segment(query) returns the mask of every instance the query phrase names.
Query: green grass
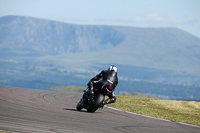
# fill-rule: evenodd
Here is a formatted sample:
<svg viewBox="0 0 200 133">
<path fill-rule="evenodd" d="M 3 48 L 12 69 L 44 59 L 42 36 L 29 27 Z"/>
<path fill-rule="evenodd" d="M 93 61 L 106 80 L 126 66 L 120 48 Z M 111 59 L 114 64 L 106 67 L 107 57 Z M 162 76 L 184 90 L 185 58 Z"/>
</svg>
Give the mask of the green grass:
<svg viewBox="0 0 200 133">
<path fill-rule="evenodd" d="M 74 92 L 83 93 L 83 90 L 87 89 L 85 87 L 77 86 L 68 86 L 66 87 L 52 87 L 48 89 L 63 91 L 70 92 Z"/>
<path fill-rule="evenodd" d="M 190 101 L 181 101 L 171 100 L 167 100 L 152 98 L 147 98 L 128 96 L 117 96 L 117 100 L 115 103 L 107 105 L 109 106 L 123 110 L 131 112 L 140 114 L 154 117 L 173 121 L 178 122 L 180 122 L 200 126 L 200 102 Z M 82 93 L 85 88 L 83 87 L 71 86 L 67 86 L 69 87 L 58 87 L 48 88 L 50 89 L 63 91 L 72 92 L 78 92 Z"/>
<path fill-rule="evenodd" d="M 200 126 L 200 102 L 190 101 L 183 101 L 169 100 L 165 100 L 149 98 L 130 97 L 128 96 L 117 96 L 117 100 L 116 103 L 112 104 L 109 105 L 109 106 L 127 111 L 145 115 L 163 119 L 190 124 Z"/>
</svg>

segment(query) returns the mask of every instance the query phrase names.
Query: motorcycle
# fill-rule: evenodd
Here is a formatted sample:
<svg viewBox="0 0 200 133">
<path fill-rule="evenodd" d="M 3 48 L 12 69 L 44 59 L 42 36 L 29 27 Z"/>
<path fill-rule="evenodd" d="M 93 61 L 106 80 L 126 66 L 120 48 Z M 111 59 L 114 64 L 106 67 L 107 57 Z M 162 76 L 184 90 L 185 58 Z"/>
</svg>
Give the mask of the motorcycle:
<svg viewBox="0 0 200 133">
<path fill-rule="evenodd" d="M 102 108 L 103 108 L 103 102 L 105 98 L 106 95 L 112 93 L 113 87 L 109 85 L 103 85 L 100 89 L 96 88 L 92 89 L 94 90 L 94 94 L 92 94 L 90 93 L 88 88 L 85 90 L 82 98 L 78 104 L 77 103 L 76 109 L 79 111 L 84 108 L 87 109 L 88 112 L 92 112 L 92 113 L 96 111 L 97 109 Z M 84 106 L 82 106 L 82 102 L 84 102 Z"/>
</svg>

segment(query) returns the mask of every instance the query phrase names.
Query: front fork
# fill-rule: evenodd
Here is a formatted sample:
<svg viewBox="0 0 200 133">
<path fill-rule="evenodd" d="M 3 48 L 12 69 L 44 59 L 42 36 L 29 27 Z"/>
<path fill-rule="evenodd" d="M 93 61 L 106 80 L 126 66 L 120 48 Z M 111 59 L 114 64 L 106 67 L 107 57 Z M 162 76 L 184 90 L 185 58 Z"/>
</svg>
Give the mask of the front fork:
<svg viewBox="0 0 200 133">
<path fill-rule="evenodd" d="M 87 106 L 88 106 L 93 103 L 95 95 L 94 97 L 94 94 L 90 94 L 88 90 L 90 89 L 87 89 L 83 92 L 85 92 L 83 95 L 82 99 L 82 103 Z"/>
</svg>

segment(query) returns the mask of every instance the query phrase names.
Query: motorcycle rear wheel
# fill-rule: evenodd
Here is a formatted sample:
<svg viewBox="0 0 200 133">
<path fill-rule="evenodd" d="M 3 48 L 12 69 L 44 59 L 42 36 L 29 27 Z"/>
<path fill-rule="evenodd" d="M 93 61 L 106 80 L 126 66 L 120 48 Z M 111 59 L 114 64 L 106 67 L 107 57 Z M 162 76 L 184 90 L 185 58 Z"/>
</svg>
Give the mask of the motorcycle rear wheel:
<svg viewBox="0 0 200 133">
<path fill-rule="evenodd" d="M 95 99 L 94 101 L 95 102 L 91 104 L 93 105 L 90 105 L 87 109 L 88 112 L 92 112 L 92 113 L 96 111 L 100 106 L 103 102 L 105 97 L 104 95 L 100 94 L 98 94 Z"/>
</svg>

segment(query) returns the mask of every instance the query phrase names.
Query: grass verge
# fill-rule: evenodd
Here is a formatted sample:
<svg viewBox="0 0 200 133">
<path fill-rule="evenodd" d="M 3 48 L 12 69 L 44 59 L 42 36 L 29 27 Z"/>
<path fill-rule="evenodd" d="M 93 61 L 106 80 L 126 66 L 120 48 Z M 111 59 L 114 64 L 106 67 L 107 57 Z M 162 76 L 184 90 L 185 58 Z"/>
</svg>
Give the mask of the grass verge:
<svg viewBox="0 0 200 133">
<path fill-rule="evenodd" d="M 154 117 L 168 120 L 185 123 L 189 124 L 196 125 L 200 126 L 200 102 L 190 101 L 186 101 L 166 100 L 161 99 L 145 98 L 134 97 L 124 96 L 117 96 L 117 100 L 116 103 L 112 104 L 109 104 L 109 106 L 123 110 L 140 114 Z"/>
<path fill-rule="evenodd" d="M 47 89 L 62 91 L 70 92 L 74 92 L 83 93 L 83 90 L 87 89 L 85 87 L 77 86 L 67 86 L 65 87 L 52 87 Z"/>
</svg>

